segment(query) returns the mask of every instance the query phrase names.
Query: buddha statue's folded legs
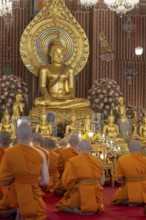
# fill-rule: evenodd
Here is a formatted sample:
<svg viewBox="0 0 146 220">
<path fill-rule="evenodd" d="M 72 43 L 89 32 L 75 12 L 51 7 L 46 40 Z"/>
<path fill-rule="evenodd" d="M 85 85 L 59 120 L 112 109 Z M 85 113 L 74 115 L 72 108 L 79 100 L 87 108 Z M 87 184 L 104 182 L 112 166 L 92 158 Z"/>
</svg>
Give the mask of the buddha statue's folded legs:
<svg viewBox="0 0 146 220">
<path fill-rule="evenodd" d="M 52 100 L 46 100 L 41 97 L 37 98 L 36 97 L 35 104 L 37 106 L 41 105 L 42 106 L 46 106 L 52 108 L 59 108 L 61 109 L 74 108 L 89 107 L 90 106 L 90 102 L 86 99 L 80 98 L 75 98 L 66 100 L 64 99 L 65 100 L 61 99 L 63 100 L 58 99 L 57 101 L 57 99 L 50 101 Z"/>
</svg>

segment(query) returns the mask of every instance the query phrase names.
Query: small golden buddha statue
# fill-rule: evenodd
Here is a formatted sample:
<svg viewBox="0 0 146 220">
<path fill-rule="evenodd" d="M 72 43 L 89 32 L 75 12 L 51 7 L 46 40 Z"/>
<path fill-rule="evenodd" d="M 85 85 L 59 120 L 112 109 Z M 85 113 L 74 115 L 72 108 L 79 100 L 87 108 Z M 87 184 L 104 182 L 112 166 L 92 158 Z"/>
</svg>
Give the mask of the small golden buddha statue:
<svg viewBox="0 0 146 220">
<path fill-rule="evenodd" d="M 137 113 L 135 110 L 134 115 L 134 117 L 132 119 L 132 136 L 135 135 L 133 136 L 138 135 L 137 127 L 138 119 Z"/>
<path fill-rule="evenodd" d="M 119 117 L 121 121 L 126 121 L 127 120 L 126 109 L 124 103 L 124 98 L 121 96 L 119 96 L 118 101 L 118 105 L 116 107 L 117 112 L 119 113 Z"/>
<path fill-rule="evenodd" d="M 77 128 L 78 126 L 77 131 L 77 133 L 80 135 L 78 136 L 82 136 L 85 132 L 84 127 L 82 120 L 80 120 L 79 119 L 78 124 Z"/>
<path fill-rule="evenodd" d="M 3 117 L 1 125 L 2 129 L 2 131 L 5 131 L 11 133 L 13 135 L 14 135 L 14 131 L 12 123 L 10 121 L 10 116 L 7 109 L 6 109 Z"/>
<path fill-rule="evenodd" d="M 70 138 L 68 137 L 73 133 L 77 133 L 78 129 L 76 123 L 76 117 L 73 115 L 71 119 L 71 123 L 66 126 L 66 129 L 65 134 L 66 138 Z"/>
<path fill-rule="evenodd" d="M 47 137 L 52 135 L 52 128 L 51 124 L 47 121 L 47 113 L 43 111 L 41 115 L 40 116 L 40 120 L 39 124 L 36 125 L 36 127 L 35 132 L 36 132 L 40 133 L 43 137 Z"/>
<path fill-rule="evenodd" d="M 89 114 L 88 114 L 85 120 L 85 128 L 86 132 L 91 131 L 91 118 Z"/>
<path fill-rule="evenodd" d="M 103 134 L 107 135 L 109 138 L 117 138 L 119 135 L 119 129 L 118 125 L 113 122 L 115 122 L 115 118 L 113 114 L 112 109 L 108 118 L 108 124 L 105 124 L 103 128 Z"/>
<path fill-rule="evenodd" d="M 143 123 L 140 127 L 140 138 L 142 141 L 146 141 L 146 114 L 143 119 Z"/>
<path fill-rule="evenodd" d="M 16 100 L 13 104 L 13 112 L 12 119 L 16 121 L 18 120 L 21 114 L 22 112 L 23 114 L 24 107 L 24 103 L 22 101 L 22 94 L 18 93 L 20 94 L 16 94 Z"/>
<path fill-rule="evenodd" d="M 86 107 L 90 105 L 90 102 L 86 99 L 80 98 L 76 98 L 74 95 L 74 69 L 70 66 L 65 64 L 64 62 L 65 48 L 61 42 L 59 38 L 59 36 L 57 36 L 57 37 L 52 44 L 51 48 L 50 49 L 51 64 L 47 64 L 47 65 L 40 68 L 39 75 L 39 92 L 41 93 L 41 97 L 36 98 L 35 101 L 35 105 L 38 106 L 38 105 L 47 106 L 53 108 L 69 108 Z"/>
</svg>

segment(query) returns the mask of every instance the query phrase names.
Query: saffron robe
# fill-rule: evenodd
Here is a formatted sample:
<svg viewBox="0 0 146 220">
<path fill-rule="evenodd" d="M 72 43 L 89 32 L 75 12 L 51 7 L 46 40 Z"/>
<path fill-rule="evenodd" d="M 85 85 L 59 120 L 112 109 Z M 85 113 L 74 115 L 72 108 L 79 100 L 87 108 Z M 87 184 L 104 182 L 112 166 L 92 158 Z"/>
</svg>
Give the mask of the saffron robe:
<svg viewBox="0 0 146 220">
<path fill-rule="evenodd" d="M 36 150 L 31 147 L 24 145 L 17 145 L 13 147 L 6 150 L 1 162 L 0 169 L 0 183 L 8 181 L 12 181 L 11 185 L 10 185 L 8 193 L 0 200 L 0 208 L 1 210 L 5 209 L 9 209 L 14 207 L 18 207 L 21 215 L 24 220 L 28 219 L 31 220 L 41 220 L 46 219 L 46 208 L 45 204 L 42 199 L 42 195 L 41 190 L 38 183 L 39 183 L 40 174 L 43 160 L 40 154 Z M 15 205 L 10 203 L 12 200 L 15 201 Z"/>
<path fill-rule="evenodd" d="M 115 175 L 115 179 L 117 179 L 117 180 L 123 177 L 124 182 L 123 183 L 119 188 L 115 194 L 112 202 L 114 203 L 112 204 L 119 204 L 126 200 L 128 200 L 129 203 L 146 203 L 146 157 L 145 157 L 139 153 L 131 153 L 131 154 L 123 156 L 120 158 L 119 158 L 116 166 Z"/>
<path fill-rule="evenodd" d="M 62 176 L 62 183 L 63 185 L 66 189 L 67 190 L 64 195 L 62 199 L 56 205 L 62 212 L 65 207 L 78 208 L 83 213 L 91 212 L 95 213 L 98 212 L 102 212 L 104 208 L 103 201 L 103 187 L 100 185 L 99 180 L 102 176 L 103 172 L 103 167 L 101 161 L 94 157 L 86 153 L 81 153 L 81 154 L 68 160 L 66 164 L 64 172 Z"/>
<path fill-rule="evenodd" d="M 55 188 L 56 192 L 61 189 L 64 190 L 64 187 L 62 185 L 62 174 L 64 170 L 65 164 L 67 161 L 69 159 L 73 157 L 78 155 L 78 154 L 73 148 L 69 147 L 70 148 L 65 148 L 60 151 L 59 156 L 57 162 L 57 168 L 59 172 L 59 178 L 58 180 Z"/>
<path fill-rule="evenodd" d="M 57 164 L 58 156 L 60 156 L 56 153 L 52 151 L 49 151 L 49 185 L 48 190 L 51 192 L 53 192 L 57 183 L 59 177 L 59 173 L 57 168 Z"/>
<path fill-rule="evenodd" d="M 5 151 L 1 146 L 0 148 L 0 163 L 1 161 Z"/>
</svg>

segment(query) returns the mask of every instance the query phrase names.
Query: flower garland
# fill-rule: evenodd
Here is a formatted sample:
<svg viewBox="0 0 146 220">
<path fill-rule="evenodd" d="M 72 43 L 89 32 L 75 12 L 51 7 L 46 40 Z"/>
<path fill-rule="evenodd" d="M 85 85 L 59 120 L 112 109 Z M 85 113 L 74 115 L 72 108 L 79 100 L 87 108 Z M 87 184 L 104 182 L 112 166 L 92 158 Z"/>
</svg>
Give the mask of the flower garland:
<svg viewBox="0 0 146 220">
<path fill-rule="evenodd" d="M 112 108 L 114 110 L 117 104 L 117 101 L 118 97 L 122 95 L 120 88 L 116 81 L 107 78 L 105 79 L 100 79 L 99 81 L 95 80 L 91 88 L 88 92 L 88 98 L 91 103 L 91 107 L 94 111 L 99 113 L 103 113 L 105 118 L 107 118 Z"/>
</svg>

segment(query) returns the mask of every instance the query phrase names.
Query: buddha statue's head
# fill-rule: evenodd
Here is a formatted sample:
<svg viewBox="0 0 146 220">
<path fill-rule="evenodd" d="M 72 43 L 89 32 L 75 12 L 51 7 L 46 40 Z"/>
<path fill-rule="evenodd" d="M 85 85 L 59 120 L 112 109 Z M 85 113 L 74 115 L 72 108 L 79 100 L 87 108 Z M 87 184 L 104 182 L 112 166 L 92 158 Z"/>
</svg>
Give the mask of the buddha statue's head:
<svg viewBox="0 0 146 220">
<path fill-rule="evenodd" d="M 115 118 L 113 114 L 113 113 L 112 109 L 108 118 L 108 120 L 109 124 L 113 124 L 115 120 Z"/>
<path fill-rule="evenodd" d="M 47 120 L 47 114 L 44 110 L 40 116 L 41 121 L 46 122 Z"/>
<path fill-rule="evenodd" d="M 22 94 L 18 93 L 17 95 L 16 93 L 16 101 L 20 102 L 22 99 Z"/>
<path fill-rule="evenodd" d="M 74 125 L 76 122 L 76 117 L 73 115 L 71 119 L 71 121 Z"/>
<path fill-rule="evenodd" d="M 119 104 L 123 104 L 124 103 L 124 99 L 123 96 L 119 96 L 118 99 L 117 99 Z"/>
<path fill-rule="evenodd" d="M 8 109 L 6 109 L 3 117 L 4 121 L 5 122 L 9 122 L 10 120 L 10 116 L 8 112 Z"/>
<path fill-rule="evenodd" d="M 50 47 L 50 52 L 51 62 L 54 63 L 52 62 L 59 63 L 57 64 L 63 63 L 64 59 L 65 52 L 65 48 L 62 43 L 60 39 L 59 35 L 57 32 L 57 36 L 53 41 Z"/>
</svg>

